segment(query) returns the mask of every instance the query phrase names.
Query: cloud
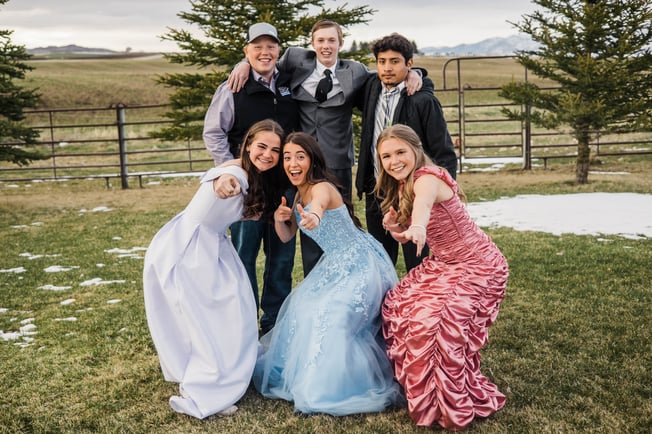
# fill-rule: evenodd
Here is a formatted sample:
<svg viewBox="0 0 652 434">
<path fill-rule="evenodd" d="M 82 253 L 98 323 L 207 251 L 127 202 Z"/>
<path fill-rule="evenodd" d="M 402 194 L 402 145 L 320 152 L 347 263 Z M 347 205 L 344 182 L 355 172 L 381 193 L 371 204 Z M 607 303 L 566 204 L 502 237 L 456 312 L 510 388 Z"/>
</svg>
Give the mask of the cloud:
<svg viewBox="0 0 652 434">
<path fill-rule="evenodd" d="M 0 8 L 0 28 L 14 30 L 11 41 L 32 48 L 40 46 L 74 44 L 95 48 L 106 48 L 122 51 L 128 46 L 137 51 L 171 51 L 177 49 L 176 44 L 159 39 L 170 28 L 200 31 L 196 26 L 189 26 L 178 17 L 178 13 L 191 10 L 190 0 L 115 0 L 111 1 L 87 0 L 61 0 L 46 2 L 42 0 L 12 0 Z M 530 12 L 534 7 L 530 2 L 514 2 L 510 0 L 458 0 L 378 1 L 355 0 L 351 1 L 325 2 L 326 7 L 333 8 L 346 4 L 351 7 L 371 4 L 371 8 L 379 11 L 372 16 L 369 25 L 359 25 L 351 28 L 348 40 L 369 41 L 396 31 L 417 42 L 417 46 L 450 45 L 473 42 L 496 36 L 506 36 L 517 32 L 506 21 L 518 21 L 523 13 Z"/>
<path fill-rule="evenodd" d="M 351 28 L 351 38 L 364 41 L 373 40 L 396 31 L 416 43 L 418 47 L 437 46 L 451 46 L 463 43 L 471 43 L 493 37 L 502 37 L 516 34 L 517 30 L 506 21 L 520 21 L 521 16 L 534 10 L 533 4 L 523 2 L 515 2 L 511 0 L 486 1 L 480 0 L 452 1 L 380 1 L 368 2 L 362 1 L 349 1 L 350 6 L 357 6 L 368 4 L 377 11 L 367 25 L 359 25 Z"/>
<path fill-rule="evenodd" d="M 167 27 L 183 27 L 184 23 L 176 15 L 183 10 L 189 10 L 191 4 L 186 0 L 138 1 L 126 1 L 68 0 L 52 2 L 45 6 L 43 0 L 22 0 L 9 2 L 0 10 L 0 28 L 13 29 L 12 42 L 30 47 L 74 44 L 97 48 L 106 48 L 122 51 L 128 46 L 140 51 L 168 51 L 175 48 L 174 44 L 161 41 L 159 37 L 167 32 Z"/>
</svg>

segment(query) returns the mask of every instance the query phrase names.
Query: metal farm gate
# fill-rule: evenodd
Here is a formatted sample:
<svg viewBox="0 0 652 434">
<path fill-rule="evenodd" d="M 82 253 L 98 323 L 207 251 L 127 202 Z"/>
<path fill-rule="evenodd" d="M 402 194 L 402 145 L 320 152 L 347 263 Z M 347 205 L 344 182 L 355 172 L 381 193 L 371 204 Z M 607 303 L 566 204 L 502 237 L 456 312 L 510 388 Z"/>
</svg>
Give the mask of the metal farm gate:
<svg viewBox="0 0 652 434">
<path fill-rule="evenodd" d="M 165 142 L 151 137 L 151 133 L 170 121 L 164 115 L 168 105 L 127 106 L 120 104 L 109 107 L 26 110 L 27 124 L 40 132 L 40 143 L 33 148 L 50 157 L 22 167 L 0 161 L 0 181 L 60 180 L 64 179 L 105 178 L 107 187 L 111 187 L 111 180 L 119 180 L 122 189 L 128 188 L 128 178 L 137 177 L 140 185 L 144 176 L 153 175 L 203 172 L 214 165 L 201 140 L 178 143 Z M 529 80 L 526 69 L 517 65 L 512 56 L 488 56 L 484 57 L 464 57 L 449 59 L 442 65 L 442 83 L 436 83 L 435 93 L 443 105 L 449 129 L 457 146 L 461 170 L 464 170 L 464 161 L 471 159 L 516 158 L 524 169 L 531 169 L 533 161 L 542 161 L 545 168 L 551 159 L 575 158 L 577 146 L 568 132 L 536 129 L 529 125 L 509 120 L 500 112 L 503 107 L 515 107 L 498 95 L 501 83 L 511 80 Z M 591 151 L 593 156 L 652 154 L 652 133 L 621 135 L 598 135 L 599 141 Z M 466 80 L 464 74 L 482 64 L 482 73 L 474 75 L 477 82 Z M 517 107 L 524 111 L 528 107 Z"/>
</svg>

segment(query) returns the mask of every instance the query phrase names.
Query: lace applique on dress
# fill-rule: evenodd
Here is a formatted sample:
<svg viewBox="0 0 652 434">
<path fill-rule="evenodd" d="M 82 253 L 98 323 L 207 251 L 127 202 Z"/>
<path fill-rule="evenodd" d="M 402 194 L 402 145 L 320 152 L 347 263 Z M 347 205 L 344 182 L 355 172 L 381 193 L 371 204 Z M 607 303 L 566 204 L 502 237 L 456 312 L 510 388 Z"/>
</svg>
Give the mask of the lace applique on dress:
<svg viewBox="0 0 652 434">
<path fill-rule="evenodd" d="M 325 211 L 319 225 L 313 230 L 300 229 L 319 244 L 324 253 L 309 275 L 296 287 L 285 301 L 273 330 L 260 341 L 269 341 L 268 347 L 259 357 L 254 375 L 254 385 L 264 396 L 294 401 L 295 411 L 305 413 L 325 413 L 337 415 L 382 411 L 390 405 L 401 402 L 402 397 L 393 375 L 380 334 L 380 310 L 384 295 L 397 281 L 394 266 L 381 245 L 370 235 L 354 225 L 345 205 L 338 208 Z"/>
</svg>

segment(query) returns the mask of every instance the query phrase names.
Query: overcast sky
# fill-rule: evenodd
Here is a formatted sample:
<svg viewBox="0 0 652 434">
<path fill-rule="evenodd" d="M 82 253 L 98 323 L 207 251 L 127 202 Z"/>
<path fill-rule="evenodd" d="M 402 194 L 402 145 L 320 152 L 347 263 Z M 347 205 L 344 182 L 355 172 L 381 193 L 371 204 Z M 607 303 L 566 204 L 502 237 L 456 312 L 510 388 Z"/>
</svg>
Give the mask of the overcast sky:
<svg viewBox="0 0 652 434">
<path fill-rule="evenodd" d="M 11 38 L 13 43 L 31 48 L 53 45 L 58 46 L 73 44 L 95 48 L 105 48 L 122 51 L 129 47 L 134 51 L 160 52 L 177 50 L 176 44 L 162 40 L 158 37 L 168 32 L 167 28 L 198 30 L 188 26 L 177 17 L 178 12 L 191 10 L 189 0 L 10 0 L 4 5 L 0 5 L 0 29 L 14 30 Z M 370 24 L 352 27 L 346 41 L 369 41 L 395 31 L 415 41 L 418 47 L 439 46 L 449 46 L 465 43 L 474 43 L 486 38 L 509 36 L 518 32 L 508 22 L 518 22 L 524 14 L 532 13 L 536 6 L 527 0 L 360 0 L 337 1 L 326 0 L 325 5 L 331 9 L 346 3 L 350 6 L 369 5 L 378 11 L 373 15 Z"/>
</svg>

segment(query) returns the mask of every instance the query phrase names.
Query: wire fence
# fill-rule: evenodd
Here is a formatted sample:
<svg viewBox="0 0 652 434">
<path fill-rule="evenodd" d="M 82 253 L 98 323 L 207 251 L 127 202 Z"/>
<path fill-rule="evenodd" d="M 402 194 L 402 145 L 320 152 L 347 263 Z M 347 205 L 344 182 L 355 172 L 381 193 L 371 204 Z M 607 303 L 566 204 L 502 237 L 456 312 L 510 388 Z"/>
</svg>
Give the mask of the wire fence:
<svg viewBox="0 0 652 434">
<path fill-rule="evenodd" d="M 129 188 L 129 179 L 137 178 L 141 188 L 143 176 L 202 172 L 212 167 L 213 163 L 201 140 L 174 143 L 152 138 L 151 133 L 172 122 L 164 116 L 169 105 L 143 105 L 129 106 L 118 104 L 108 107 L 43 109 L 26 111 L 26 124 L 40 132 L 40 141 L 31 148 L 50 158 L 35 161 L 23 167 L 0 161 L 0 181 L 18 181 L 104 178 L 109 188 L 112 180 L 120 182 L 121 188 Z M 550 160 L 576 158 L 577 146 L 570 131 L 537 129 L 531 125 L 507 119 L 501 111 L 504 107 L 524 111 L 527 107 L 515 106 L 499 96 L 500 85 L 477 86 L 464 82 L 464 70 L 470 62 L 492 60 L 503 61 L 511 56 L 492 56 L 449 59 L 442 70 L 442 86 L 435 91 L 443 106 L 449 129 L 456 143 L 460 160 L 511 157 L 521 159 L 524 170 L 531 168 L 533 161 L 542 161 L 545 168 Z M 595 132 L 597 138 L 591 150 L 593 156 L 652 155 L 652 133 L 606 134 Z M 528 80 L 527 71 L 523 70 L 523 80 Z M 502 83 L 506 81 L 503 76 L 495 81 Z"/>
<path fill-rule="evenodd" d="M 505 108 L 518 111 L 522 114 L 529 111 L 531 107 L 516 105 L 498 95 L 502 86 L 493 84 L 479 86 L 465 81 L 465 71 L 473 68 L 473 63 L 485 65 L 489 61 L 495 61 L 497 65 L 517 62 L 514 56 L 476 56 L 449 59 L 442 68 L 442 88 L 435 91 L 439 98 L 449 102 L 444 104 L 448 126 L 459 147 L 459 153 L 461 160 L 472 158 L 481 159 L 485 158 L 506 157 L 521 158 L 523 169 L 531 169 L 534 161 L 541 161 L 546 168 L 550 159 L 573 159 L 577 157 L 577 143 L 571 131 L 562 129 L 551 130 L 508 119 L 501 111 Z M 652 155 L 652 131 L 619 134 L 594 131 L 590 133 L 596 138 L 591 146 L 591 155 L 597 158 L 601 156 L 613 156 Z M 511 76 L 504 75 L 495 77 L 494 83 L 504 83 L 511 80 L 531 81 L 526 68 L 519 66 L 508 69 Z M 541 89 L 554 91 L 555 87 L 543 82 L 537 82 Z M 521 77 L 514 75 L 514 71 L 519 71 Z M 489 69 L 500 71 L 499 67 Z"/>
</svg>

